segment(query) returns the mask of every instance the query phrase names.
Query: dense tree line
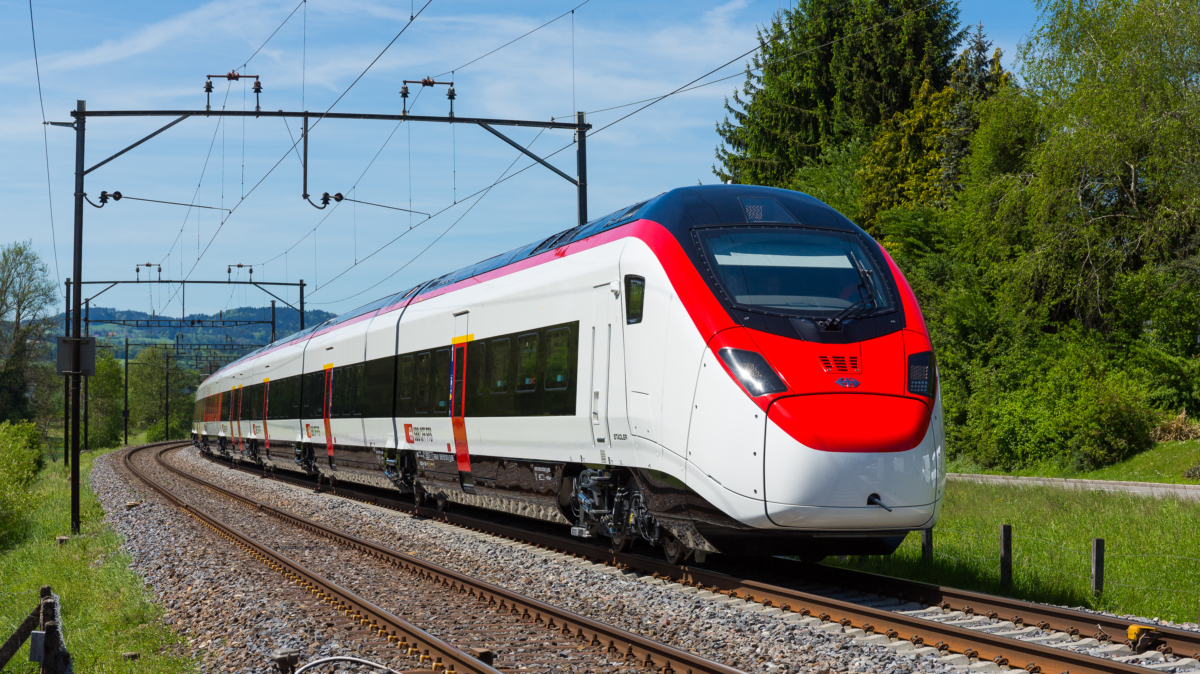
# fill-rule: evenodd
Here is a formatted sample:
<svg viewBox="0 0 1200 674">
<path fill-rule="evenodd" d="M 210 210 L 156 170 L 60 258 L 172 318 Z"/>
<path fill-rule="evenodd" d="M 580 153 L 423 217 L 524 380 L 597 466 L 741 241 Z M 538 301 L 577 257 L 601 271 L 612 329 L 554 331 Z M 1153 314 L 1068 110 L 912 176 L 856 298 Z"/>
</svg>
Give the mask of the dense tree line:
<svg viewBox="0 0 1200 674">
<path fill-rule="evenodd" d="M 722 140 L 714 170 L 723 179 L 793 188 L 821 198 L 868 230 L 894 256 L 918 294 L 937 348 L 951 451 L 988 465 L 1011 466 L 1046 460 L 1082 467 L 1107 464 L 1150 446 L 1151 430 L 1166 417 L 1200 408 L 1200 56 L 1200 3 L 1155 0 L 1041 0 L 1041 18 L 1017 53 L 1015 73 L 1005 72 L 982 27 L 962 30 L 953 3 L 879 0 L 805 0 L 779 13 L 760 34 L 761 49 L 717 130 Z"/>
</svg>

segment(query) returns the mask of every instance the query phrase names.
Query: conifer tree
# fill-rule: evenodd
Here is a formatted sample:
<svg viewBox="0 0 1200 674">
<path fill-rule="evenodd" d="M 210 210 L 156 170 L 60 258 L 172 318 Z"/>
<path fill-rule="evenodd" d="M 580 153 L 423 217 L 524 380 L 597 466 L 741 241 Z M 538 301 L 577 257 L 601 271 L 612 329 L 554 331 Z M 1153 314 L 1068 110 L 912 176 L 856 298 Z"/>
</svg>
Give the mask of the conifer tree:
<svg viewBox="0 0 1200 674">
<path fill-rule="evenodd" d="M 964 34 L 958 23 L 959 9 L 950 0 L 937 0 L 931 4 L 915 0 L 801 0 L 792 8 L 779 11 L 759 34 L 761 48 L 748 66 L 743 89 L 726 102 L 727 118 L 716 127 L 723 143 L 716 149 L 717 163 L 713 171 L 725 182 L 786 186 L 798 168 L 824 151 L 852 138 L 872 138 L 877 124 L 908 108 L 926 79 L 938 92 L 950 79 L 955 51 Z"/>
</svg>

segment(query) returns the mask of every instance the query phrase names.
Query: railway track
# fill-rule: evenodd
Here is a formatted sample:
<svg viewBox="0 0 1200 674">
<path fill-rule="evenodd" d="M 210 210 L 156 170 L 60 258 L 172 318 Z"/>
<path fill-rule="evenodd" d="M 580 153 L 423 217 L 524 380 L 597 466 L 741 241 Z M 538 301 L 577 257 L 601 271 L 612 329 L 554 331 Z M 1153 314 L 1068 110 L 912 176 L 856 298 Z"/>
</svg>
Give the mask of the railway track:
<svg viewBox="0 0 1200 674">
<path fill-rule="evenodd" d="M 1200 671 L 1200 633 L 1159 626 L 1126 644 L 1128 628 L 1142 624 L 1113 617 L 859 572 L 774 559 L 754 570 L 731 568 L 718 570 L 675 565 L 636 554 L 617 553 L 582 540 L 496 521 L 494 514 L 459 506 L 448 512 L 416 507 L 412 503 L 372 491 L 351 489 L 341 485 L 325 489 L 333 494 L 429 518 L 601 564 L 645 574 L 644 582 L 665 584 L 753 611 L 776 613 L 786 620 L 801 621 L 814 628 L 916 656 L 935 655 L 944 663 L 981 671 L 1020 669 L 1048 674 L 1146 674 L 1153 671 Z M 270 475 L 275 479 L 311 488 L 314 483 L 292 476 Z M 263 472 L 223 461 L 255 475 Z"/>
<path fill-rule="evenodd" d="M 164 461 L 162 455 L 180 445 L 161 446 L 132 449 L 124 458 L 126 469 L 169 500 L 310 594 L 338 616 L 338 627 L 353 637 L 372 639 L 412 658 L 422 670 L 495 674 L 500 670 L 523 669 L 580 671 L 613 670 L 689 674 L 734 674 L 737 670 L 524 596 L 273 507 L 184 472 Z M 143 453 L 153 453 L 152 463 Z"/>
</svg>

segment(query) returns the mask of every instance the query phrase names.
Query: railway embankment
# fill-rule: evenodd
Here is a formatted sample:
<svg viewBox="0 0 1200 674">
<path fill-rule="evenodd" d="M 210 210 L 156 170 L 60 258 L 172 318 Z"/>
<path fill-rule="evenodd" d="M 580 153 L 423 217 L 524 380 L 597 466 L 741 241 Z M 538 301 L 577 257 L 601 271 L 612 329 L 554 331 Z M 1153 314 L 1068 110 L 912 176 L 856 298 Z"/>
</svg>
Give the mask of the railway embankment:
<svg viewBox="0 0 1200 674">
<path fill-rule="evenodd" d="M 802 625 L 800 615 L 763 611 L 761 606 L 719 597 L 705 598 L 693 588 L 647 582 L 645 578 L 542 549 L 387 510 L 234 471 L 201 459 L 193 449 L 167 454 L 168 461 L 191 474 L 260 501 L 383 546 L 398 550 L 598 621 L 610 624 L 747 672 L 869 672 L 889 670 L 898 673 L 943 670 L 943 666 L 928 660 L 909 658 L 894 651 L 857 645 L 843 638 Z"/>
</svg>

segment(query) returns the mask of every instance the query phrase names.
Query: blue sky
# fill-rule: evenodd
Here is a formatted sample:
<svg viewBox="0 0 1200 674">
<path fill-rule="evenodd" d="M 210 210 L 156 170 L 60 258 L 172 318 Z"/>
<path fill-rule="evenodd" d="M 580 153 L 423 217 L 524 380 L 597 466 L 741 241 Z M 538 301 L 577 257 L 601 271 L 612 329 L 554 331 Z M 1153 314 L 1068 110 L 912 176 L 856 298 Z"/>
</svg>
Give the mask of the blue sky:
<svg viewBox="0 0 1200 674">
<path fill-rule="evenodd" d="M 236 209 L 221 226 L 222 212 L 124 200 L 97 210 L 85 205 L 84 280 L 133 280 L 135 263 L 161 263 L 163 278 L 224 279 L 228 264 L 253 264 L 255 281 L 306 281 L 309 306 L 338 312 L 564 229 L 575 221 L 575 188 L 537 165 L 483 195 L 465 198 L 496 181 L 519 156 L 516 151 L 476 126 L 326 120 L 310 136 L 309 192 L 343 192 L 365 201 L 441 214 L 432 219 L 348 202 L 320 212 L 302 200 L 299 158 L 287 155 L 299 126 L 276 119 L 190 119 L 87 176 L 87 194 L 118 190 L 129 196 Z M 541 120 L 615 106 L 668 92 L 755 46 L 755 28 L 768 21 L 780 3 L 749 0 L 683 2 L 591 0 L 573 14 L 465 68 L 460 66 L 578 5 L 582 0 L 544 0 L 510 3 L 435 0 L 335 107 L 338 112 L 400 112 L 399 82 L 454 70 L 457 115 Z M 33 0 L 46 118 L 66 122 L 78 98 L 92 109 L 202 109 L 204 76 L 239 68 L 297 5 L 297 0 L 87 3 Z M 0 0 L 0 200 L 0 241 L 31 239 L 58 279 L 70 276 L 74 132 L 49 127 L 49 171 L 57 246 L 51 234 L 46 165 L 27 2 Z M 590 217 L 594 217 L 677 186 L 716 181 L 711 171 L 724 98 L 741 82 L 736 79 L 672 97 L 588 139 Z M 408 21 L 411 7 L 405 2 L 309 0 L 241 71 L 263 77 L 262 108 L 324 112 Z M 1033 3 L 969 1 L 960 3 L 963 24 L 982 22 L 992 41 L 1010 57 L 1038 18 Z M 169 119 L 90 119 L 88 126 L 88 166 L 166 123 Z M 178 289 L 145 285 L 112 289 L 96 304 L 179 315 Z M 196 289 L 188 295 L 188 313 L 268 303 L 259 290 Z M 570 132 L 506 128 L 505 133 L 544 156 L 570 143 Z M 216 80 L 213 105 L 239 110 L 255 104 L 248 83 Z M 425 90 L 412 107 L 418 114 L 443 115 L 449 110 L 443 88 Z M 589 115 L 597 129 L 636 107 Z M 574 151 L 569 148 L 550 161 L 574 176 Z M 741 61 L 713 77 L 739 72 Z M 513 172 L 531 163 L 522 157 Z"/>
</svg>

